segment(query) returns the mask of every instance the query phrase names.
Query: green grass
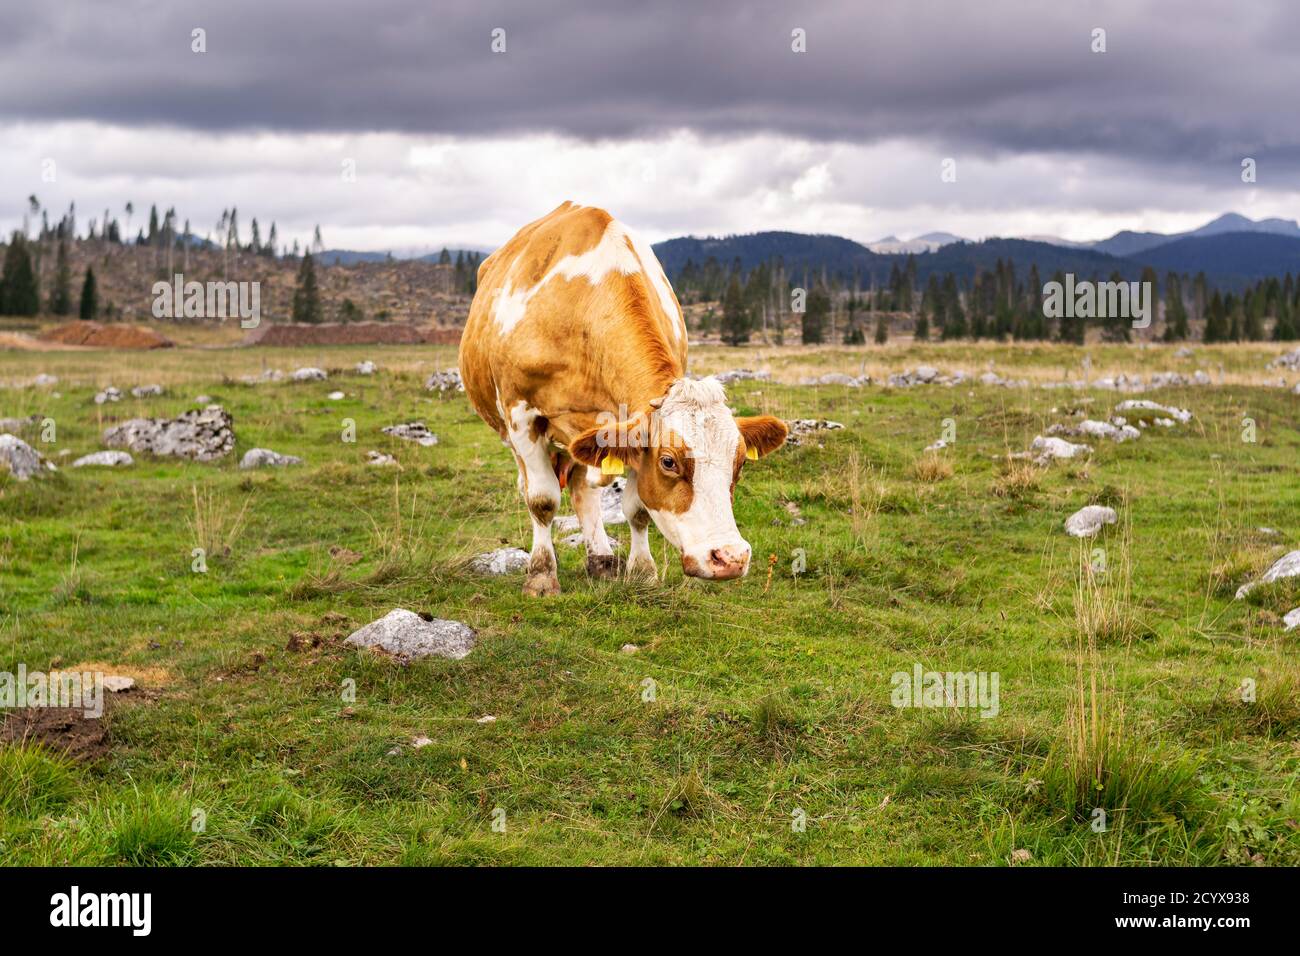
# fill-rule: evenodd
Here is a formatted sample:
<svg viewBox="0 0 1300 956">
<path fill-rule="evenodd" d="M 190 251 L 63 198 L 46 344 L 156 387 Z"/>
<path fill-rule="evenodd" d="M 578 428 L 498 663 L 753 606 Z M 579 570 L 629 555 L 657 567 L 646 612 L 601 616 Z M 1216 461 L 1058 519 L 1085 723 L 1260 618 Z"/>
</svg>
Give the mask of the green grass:
<svg viewBox="0 0 1300 956">
<path fill-rule="evenodd" d="M 1300 397 L 1230 377 L 1264 369 L 1266 349 L 1199 349 L 1196 360 L 1174 360 L 1171 350 L 1092 349 L 1095 373 L 1226 365 L 1231 383 L 1149 395 L 1194 410 L 1193 422 L 1029 473 L 1006 461 L 1080 400 L 1069 390 L 981 388 L 849 389 L 747 381 L 729 389 L 737 412 L 838 419 L 848 427 L 746 467 L 736 498 L 737 521 L 756 552 L 750 577 L 724 586 L 689 580 L 655 531 L 651 540 L 664 580 L 652 586 L 586 580 L 581 550 L 559 546 L 561 596 L 527 600 L 516 577 L 476 579 L 463 566 L 474 553 L 531 539 L 509 456 L 460 396 L 425 393 L 423 375 L 455 363 L 451 349 L 172 350 L 156 355 L 0 353 L 0 381 L 59 374 L 55 390 L 0 390 L 0 415 L 54 418 L 58 441 L 23 435 L 58 463 L 97 449 L 102 428 L 133 415 L 176 415 L 205 392 L 234 414 L 237 452 L 215 465 L 144 459 L 128 470 L 69 470 L 25 484 L 0 475 L 0 672 L 96 664 L 138 677 L 140 687 L 107 712 L 111 750 L 96 762 L 73 762 L 32 746 L 0 745 L 0 860 L 21 864 L 1005 864 L 1016 848 L 1045 864 L 1300 864 L 1295 633 L 1278 622 L 1300 595 L 1285 583 L 1233 600 L 1235 589 L 1300 540 Z M 692 353 L 699 370 L 762 365 L 788 381 L 821 370 L 920 364 L 1041 375 L 1079 369 L 1082 348 L 937 346 Z M 463 620 L 480 630 L 469 658 L 400 665 L 345 649 L 339 638 L 397 606 Z M 891 675 L 918 664 L 928 670 L 999 673 L 1000 712 L 891 707 Z M 1122 522 L 1081 547 L 1061 530 L 1065 517 L 1090 502 L 1116 506 Z M 264 363 L 288 370 L 307 363 L 339 370 L 327 383 L 234 385 Z M 306 458 L 301 468 L 243 473 L 235 464 L 254 445 Z M 95 407 L 95 389 L 163 381 L 166 395 Z M 381 434 L 382 426 L 416 418 L 441 436 L 425 450 Z M 956 420 L 957 445 L 918 465 L 948 418 Z M 1102 419 L 1123 396 L 1092 391 L 1088 414 Z M 371 447 L 397 456 L 401 470 L 366 467 Z M 373 379 L 345 372 L 364 357 L 381 365 Z M 1257 421 L 1258 442 L 1241 442 L 1242 417 Z M 206 548 L 207 573 L 190 570 L 197 546 Z M 356 421 L 357 443 L 342 442 L 343 418 Z M 1257 681 L 1255 702 L 1236 692 L 1246 678 Z M 1107 809 L 1107 830 L 1091 827 L 1095 806 Z"/>
</svg>

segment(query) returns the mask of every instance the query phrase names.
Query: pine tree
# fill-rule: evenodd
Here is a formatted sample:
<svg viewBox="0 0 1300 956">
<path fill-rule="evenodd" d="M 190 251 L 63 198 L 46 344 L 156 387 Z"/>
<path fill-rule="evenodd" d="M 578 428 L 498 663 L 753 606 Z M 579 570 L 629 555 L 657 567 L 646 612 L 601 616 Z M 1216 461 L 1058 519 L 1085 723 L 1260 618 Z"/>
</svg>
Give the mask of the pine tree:
<svg viewBox="0 0 1300 956">
<path fill-rule="evenodd" d="M 70 268 L 68 258 L 68 248 L 66 239 L 60 239 L 57 246 L 56 274 L 51 294 L 49 307 L 52 314 L 59 316 L 67 316 L 71 313 Z"/>
<path fill-rule="evenodd" d="M 93 269 L 88 267 L 82 289 L 79 310 L 79 317 L 83 320 L 92 320 L 96 318 L 98 313 L 98 302 L 97 287 Z"/>
<path fill-rule="evenodd" d="M 297 279 L 292 306 L 292 322 L 315 324 L 322 322 L 322 315 L 313 258 L 310 252 L 303 256 Z"/>
<path fill-rule="evenodd" d="M 878 316 L 875 330 L 874 339 L 875 343 L 879 345 L 885 344 L 888 339 L 888 329 L 886 316 L 883 313 Z"/>
<path fill-rule="evenodd" d="M 830 301 L 828 293 L 819 286 L 810 290 L 807 298 L 806 307 L 802 320 L 801 340 L 803 344 L 819 344 L 823 342 L 825 320 L 830 310 Z"/>
<path fill-rule="evenodd" d="M 748 341 L 750 334 L 750 316 L 745 304 L 738 271 L 733 273 L 722 301 L 723 311 L 721 330 L 721 336 L 724 343 L 733 346 L 738 346 Z"/>
<path fill-rule="evenodd" d="M 3 269 L 0 273 L 0 314 L 16 316 L 35 316 L 40 309 L 38 283 L 33 269 L 27 241 L 16 230 L 12 235 L 5 256 Z"/>
<path fill-rule="evenodd" d="M 1223 300 L 1216 289 L 1206 307 L 1206 319 L 1203 334 L 1203 340 L 1207 345 L 1226 341 L 1228 337 L 1228 329 Z"/>
</svg>

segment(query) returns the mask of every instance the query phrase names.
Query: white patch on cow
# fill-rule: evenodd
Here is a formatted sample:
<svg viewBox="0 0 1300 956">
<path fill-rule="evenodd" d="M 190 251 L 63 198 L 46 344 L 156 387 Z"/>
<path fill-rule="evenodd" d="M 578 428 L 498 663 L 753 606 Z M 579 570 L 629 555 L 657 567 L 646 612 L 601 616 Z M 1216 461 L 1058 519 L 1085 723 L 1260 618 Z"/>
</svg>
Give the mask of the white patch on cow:
<svg viewBox="0 0 1300 956">
<path fill-rule="evenodd" d="M 687 557 L 693 558 L 700 567 L 708 567 L 710 551 L 729 546 L 748 555 L 750 547 L 740 535 L 734 519 L 731 495 L 731 482 L 741 435 L 726 401 L 724 388 L 716 379 L 707 378 L 700 381 L 681 379 L 672 385 L 658 412 L 658 422 L 680 435 L 690 449 L 693 466 L 693 499 L 690 507 L 682 514 L 650 510 L 651 516 L 665 537 Z"/>
<path fill-rule="evenodd" d="M 653 252 L 652 247 L 637 235 L 622 227 L 633 245 L 634 250 L 640 262 L 642 270 L 648 278 L 658 297 L 663 311 L 672 323 L 675 337 L 679 340 L 685 335 L 684 320 L 674 294 L 660 263 Z"/>
<path fill-rule="evenodd" d="M 507 419 L 508 441 L 521 463 L 520 488 L 527 504 L 537 499 L 547 499 L 558 510 L 561 489 L 553 468 L 546 436 L 534 438 L 531 430 L 539 412 L 520 398 L 511 408 Z M 550 524 L 541 524 L 529 511 L 533 532 L 532 556 L 536 557 L 542 551 L 550 553 L 551 567 L 556 567 Z"/>
<path fill-rule="evenodd" d="M 586 252 L 564 256 L 533 288 L 516 291 L 509 279 L 494 294 L 492 315 L 501 336 L 508 335 L 525 316 L 529 302 L 552 278 L 559 276 L 570 281 L 583 277 L 593 285 L 598 285 L 612 272 L 627 275 L 642 273 L 655 291 L 662 308 L 672 324 L 675 337 L 679 340 L 686 334 L 682 317 L 667 279 L 650 246 L 632 234 L 618 220 L 611 220 L 598 243 Z"/>
</svg>

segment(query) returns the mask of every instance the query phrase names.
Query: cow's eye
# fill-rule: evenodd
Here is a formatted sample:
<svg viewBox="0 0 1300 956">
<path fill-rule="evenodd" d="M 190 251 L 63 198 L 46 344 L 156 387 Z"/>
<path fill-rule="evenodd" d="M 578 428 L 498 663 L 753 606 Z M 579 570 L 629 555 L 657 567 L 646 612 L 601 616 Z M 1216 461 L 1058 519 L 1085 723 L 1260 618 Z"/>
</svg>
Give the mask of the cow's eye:
<svg viewBox="0 0 1300 956">
<path fill-rule="evenodd" d="M 675 473 L 677 468 L 675 459 L 671 456 L 666 455 L 660 457 L 659 462 L 662 469 L 666 472 Z"/>
</svg>

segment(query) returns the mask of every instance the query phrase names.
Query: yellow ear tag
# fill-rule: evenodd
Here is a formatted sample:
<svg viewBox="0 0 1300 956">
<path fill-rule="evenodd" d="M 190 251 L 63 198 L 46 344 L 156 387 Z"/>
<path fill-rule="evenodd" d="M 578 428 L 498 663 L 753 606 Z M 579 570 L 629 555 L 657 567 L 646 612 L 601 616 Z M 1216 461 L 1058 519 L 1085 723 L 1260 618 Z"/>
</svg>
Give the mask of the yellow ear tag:
<svg viewBox="0 0 1300 956">
<path fill-rule="evenodd" d="M 613 455 L 608 455 L 602 459 L 601 470 L 602 475 L 624 475 L 624 463 L 622 459 Z"/>
<path fill-rule="evenodd" d="M 746 450 L 746 458 L 749 460 L 758 460 L 759 456 L 757 448 L 753 446 L 748 446 Z"/>
</svg>

